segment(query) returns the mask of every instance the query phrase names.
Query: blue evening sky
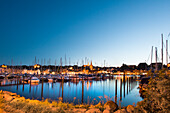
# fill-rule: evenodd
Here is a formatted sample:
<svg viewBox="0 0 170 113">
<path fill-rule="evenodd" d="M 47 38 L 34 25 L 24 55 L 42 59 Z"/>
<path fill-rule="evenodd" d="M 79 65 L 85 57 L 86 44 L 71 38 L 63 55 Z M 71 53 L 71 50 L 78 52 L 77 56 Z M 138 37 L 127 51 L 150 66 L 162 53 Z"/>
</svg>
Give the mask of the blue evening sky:
<svg viewBox="0 0 170 113">
<path fill-rule="evenodd" d="M 145 62 L 150 63 L 150 58 L 148 61 L 148 58 L 151 52 L 151 46 L 158 47 L 159 61 L 161 58 L 161 33 L 164 33 L 164 44 L 166 39 L 170 39 L 168 35 L 170 32 L 170 0 L 0 0 L 0 64 L 9 64 L 13 58 L 13 64 L 23 64 L 32 65 L 35 57 L 41 62 L 41 59 L 46 59 L 46 64 L 50 58 L 53 65 L 56 59 L 58 65 L 60 61 L 60 56 L 64 60 L 66 54 L 67 62 L 68 63 L 69 56 L 71 60 L 71 64 L 75 64 L 77 62 L 82 63 L 82 58 L 84 61 L 86 56 L 90 62 L 92 60 L 95 65 L 104 66 L 104 60 L 106 60 L 106 66 L 121 66 L 123 62 L 130 65 L 134 64 L 136 65 L 141 62 Z M 165 53 L 165 45 L 164 47 L 164 55 Z"/>
</svg>

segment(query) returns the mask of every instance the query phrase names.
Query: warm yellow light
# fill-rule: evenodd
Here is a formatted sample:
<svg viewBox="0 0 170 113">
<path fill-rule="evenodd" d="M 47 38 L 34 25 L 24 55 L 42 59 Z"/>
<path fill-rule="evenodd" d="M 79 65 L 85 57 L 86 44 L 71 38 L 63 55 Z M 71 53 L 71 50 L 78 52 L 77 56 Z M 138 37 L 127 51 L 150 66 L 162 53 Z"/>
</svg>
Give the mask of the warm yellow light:
<svg viewBox="0 0 170 113">
<path fill-rule="evenodd" d="M 170 64 L 167 64 L 167 67 L 170 67 Z"/>
<path fill-rule="evenodd" d="M 7 66 L 6 65 L 2 65 L 2 68 L 7 68 Z"/>
<path fill-rule="evenodd" d="M 73 69 L 73 67 L 68 68 L 71 69 Z"/>
<path fill-rule="evenodd" d="M 34 67 L 35 68 L 40 68 L 40 65 L 35 64 Z"/>
</svg>

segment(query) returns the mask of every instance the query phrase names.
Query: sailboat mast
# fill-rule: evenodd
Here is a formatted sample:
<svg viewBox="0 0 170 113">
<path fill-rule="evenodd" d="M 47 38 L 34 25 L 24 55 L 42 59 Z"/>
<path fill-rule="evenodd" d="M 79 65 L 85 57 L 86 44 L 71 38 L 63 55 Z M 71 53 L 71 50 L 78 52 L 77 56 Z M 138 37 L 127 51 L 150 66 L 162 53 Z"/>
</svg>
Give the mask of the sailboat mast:
<svg viewBox="0 0 170 113">
<path fill-rule="evenodd" d="M 168 40 L 166 40 L 166 63 L 168 66 Z"/>
<path fill-rule="evenodd" d="M 49 70 L 51 70 L 51 58 L 49 58 Z"/>
<path fill-rule="evenodd" d="M 55 74 L 56 72 L 56 58 L 55 60 Z"/>
<path fill-rule="evenodd" d="M 60 68 L 61 66 L 60 71 L 62 74 L 62 56 L 60 59 Z"/>
<path fill-rule="evenodd" d="M 41 59 L 41 72 L 42 74 L 42 69 L 43 63 L 43 59 Z"/>
<path fill-rule="evenodd" d="M 66 64 L 67 66 L 67 62 L 66 53 L 65 55 L 65 72 L 67 72 L 67 67 Z"/>
<path fill-rule="evenodd" d="M 104 59 L 104 66 L 105 68 L 105 63 L 106 61 Z"/>
<path fill-rule="evenodd" d="M 36 55 L 35 58 L 35 64 L 37 64 L 36 61 Z"/>
<path fill-rule="evenodd" d="M 152 64 L 153 52 L 153 47 L 152 45 L 151 54 L 151 71 L 152 69 Z"/>
<path fill-rule="evenodd" d="M 44 66 L 46 62 L 45 61 L 45 57 L 44 60 Z"/>
<path fill-rule="evenodd" d="M 77 62 L 77 73 L 78 71 L 78 63 L 79 59 Z"/>
<path fill-rule="evenodd" d="M 71 64 L 71 60 L 69 56 L 69 67 Z"/>
<path fill-rule="evenodd" d="M 20 74 L 22 74 L 22 61 L 20 61 Z"/>
<path fill-rule="evenodd" d="M 35 64 L 33 65 L 34 71 L 34 76 L 35 74 L 35 70 L 34 65 L 36 65 L 36 55 L 35 57 Z"/>
<path fill-rule="evenodd" d="M 158 67 L 157 66 L 157 47 L 155 47 L 155 55 L 156 65 L 155 69 L 157 72 Z"/>
<path fill-rule="evenodd" d="M 82 58 L 82 63 L 81 72 L 83 72 L 83 68 L 84 62 Z"/>
<path fill-rule="evenodd" d="M 162 70 L 163 68 L 163 34 L 161 34 L 162 40 Z"/>
<path fill-rule="evenodd" d="M 66 53 L 65 56 L 65 67 L 67 64 Z"/>
</svg>

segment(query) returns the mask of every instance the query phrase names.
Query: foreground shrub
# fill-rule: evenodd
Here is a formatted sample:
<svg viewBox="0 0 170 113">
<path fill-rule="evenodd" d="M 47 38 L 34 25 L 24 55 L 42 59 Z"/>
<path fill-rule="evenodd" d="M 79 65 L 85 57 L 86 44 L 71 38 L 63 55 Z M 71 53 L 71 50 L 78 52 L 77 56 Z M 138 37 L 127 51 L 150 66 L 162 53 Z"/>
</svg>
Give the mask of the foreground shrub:
<svg viewBox="0 0 170 113">
<path fill-rule="evenodd" d="M 168 113 L 170 109 L 170 81 L 169 76 L 165 74 L 166 73 L 161 71 L 158 75 L 157 77 L 153 78 L 150 79 L 149 82 L 148 86 L 145 93 L 144 94 L 146 98 L 142 101 L 138 103 L 136 108 L 136 112 L 145 112 L 156 113 L 154 112 L 161 113 Z"/>
</svg>

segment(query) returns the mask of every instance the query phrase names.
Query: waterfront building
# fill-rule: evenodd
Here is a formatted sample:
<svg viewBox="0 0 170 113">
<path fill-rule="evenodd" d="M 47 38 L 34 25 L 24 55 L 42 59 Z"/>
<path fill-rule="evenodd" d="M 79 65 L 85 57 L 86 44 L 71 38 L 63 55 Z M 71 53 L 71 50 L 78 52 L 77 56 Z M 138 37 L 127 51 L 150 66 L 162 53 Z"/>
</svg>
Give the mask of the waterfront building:
<svg viewBox="0 0 170 113">
<path fill-rule="evenodd" d="M 148 64 L 144 62 L 145 63 L 139 63 L 138 66 L 138 70 L 147 70 L 148 68 Z"/>
<path fill-rule="evenodd" d="M 152 69 L 156 69 L 157 67 L 157 71 L 158 70 L 162 69 L 162 63 L 160 62 L 156 63 L 154 63 L 150 64 L 150 69 L 152 66 Z"/>
</svg>

